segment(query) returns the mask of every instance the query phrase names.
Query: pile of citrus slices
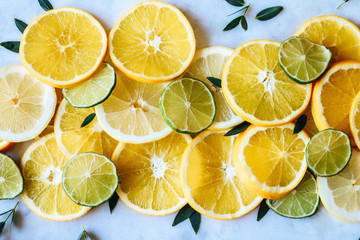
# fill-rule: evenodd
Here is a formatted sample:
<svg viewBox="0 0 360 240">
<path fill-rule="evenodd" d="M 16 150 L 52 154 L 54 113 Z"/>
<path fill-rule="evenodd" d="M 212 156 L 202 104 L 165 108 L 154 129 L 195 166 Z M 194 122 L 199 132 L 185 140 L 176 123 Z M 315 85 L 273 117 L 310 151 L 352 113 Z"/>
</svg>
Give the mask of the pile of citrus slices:
<svg viewBox="0 0 360 240">
<path fill-rule="evenodd" d="M 41 14 L 26 27 L 22 37 L 19 51 L 22 65 L 0 69 L 0 148 L 4 153 L 15 143 L 36 139 L 23 155 L 19 169 L 13 160 L 4 154 L 0 154 L 0 199 L 11 199 L 19 195 L 33 212 L 46 219 L 63 221 L 80 217 L 90 209 L 107 201 L 116 192 L 125 204 L 139 212 L 151 215 L 166 215 L 179 210 L 187 203 L 202 215 L 217 219 L 234 219 L 249 213 L 264 199 L 269 208 L 284 217 L 301 218 L 315 214 L 321 199 L 327 210 L 344 221 L 360 222 L 360 164 L 360 63 L 360 30 L 352 22 L 337 16 L 320 16 L 309 20 L 292 36 L 281 43 L 268 40 L 253 40 L 242 44 L 235 50 L 219 46 L 196 50 L 194 32 L 186 17 L 174 6 L 160 1 L 145 1 L 134 6 L 119 18 L 108 36 L 99 22 L 87 12 L 70 7 L 57 8 Z"/>
</svg>

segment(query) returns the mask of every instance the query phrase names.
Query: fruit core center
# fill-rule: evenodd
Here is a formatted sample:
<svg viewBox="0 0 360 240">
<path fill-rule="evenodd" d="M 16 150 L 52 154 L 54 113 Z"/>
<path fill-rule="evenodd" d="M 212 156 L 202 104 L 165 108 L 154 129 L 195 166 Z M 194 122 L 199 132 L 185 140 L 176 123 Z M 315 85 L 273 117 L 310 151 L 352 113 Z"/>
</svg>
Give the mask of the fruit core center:
<svg viewBox="0 0 360 240">
<path fill-rule="evenodd" d="M 305 57 L 307 56 L 303 55 L 299 58 L 303 61 L 307 58 Z"/>
<path fill-rule="evenodd" d="M 163 158 L 160 158 L 156 156 L 154 156 L 151 160 L 151 167 L 153 171 L 153 176 L 156 178 L 163 178 L 166 170 L 167 170 L 167 166 L 166 162 L 163 161 Z"/>
<path fill-rule="evenodd" d="M 135 110 L 136 109 L 141 109 L 146 112 L 148 112 L 150 110 L 148 105 L 143 99 L 139 98 L 131 102 L 131 108 Z"/>
<path fill-rule="evenodd" d="M 264 88 L 265 86 L 265 91 L 270 91 L 271 93 L 274 88 L 274 73 L 272 71 L 266 70 L 265 71 L 261 71 L 258 76 L 258 80 L 259 79 L 262 84 L 263 82 Z"/>
<path fill-rule="evenodd" d="M 1 183 L 5 182 L 5 178 L 4 177 L 0 177 L 0 183 Z"/>
<path fill-rule="evenodd" d="M 62 171 L 58 168 L 53 167 L 55 166 L 50 166 L 52 167 L 48 167 L 44 172 L 43 171 L 42 178 L 47 181 L 51 184 L 52 184 L 56 185 L 61 183 L 62 175 Z"/>
<path fill-rule="evenodd" d="M 352 181 L 351 179 L 351 183 L 353 187 L 354 192 L 355 191 L 359 191 L 360 189 L 360 182 L 357 180 L 353 179 Z"/>
<path fill-rule="evenodd" d="M 189 101 L 185 101 L 185 106 L 186 108 L 190 108 L 191 107 L 191 103 Z"/>
<path fill-rule="evenodd" d="M 233 166 L 224 164 L 222 168 L 221 168 L 225 173 L 225 177 L 228 181 L 229 180 L 233 179 L 236 175 L 236 171 L 234 167 Z"/>
<path fill-rule="evenodd" d="M 12 99 L 13 104 L 15 105 L 19 105 L 20 100 L 18 96 L 14 96 Z"/>
<path fill-rule="evenodd" d="M 147 32 L 146 36 L 146 40 L 147 50 L 149 53 L 155 53 L 160 50 L 160 45 L 162 42 L 161 37 L 157 36 L 152 30 L 151 32 Z"/>
<path fill-rule="evenodd" d="M 58 45 L 60 49 L 61 54 L 62 53 L 66 51 L 66 49 L 73 46 L 73 44 L 70 39 L 70 37 L 67 32 L 65 32 L 61 34 L 57 40 Z M 54 41 L 56 41 L 55 39 Z"/>
</svg>

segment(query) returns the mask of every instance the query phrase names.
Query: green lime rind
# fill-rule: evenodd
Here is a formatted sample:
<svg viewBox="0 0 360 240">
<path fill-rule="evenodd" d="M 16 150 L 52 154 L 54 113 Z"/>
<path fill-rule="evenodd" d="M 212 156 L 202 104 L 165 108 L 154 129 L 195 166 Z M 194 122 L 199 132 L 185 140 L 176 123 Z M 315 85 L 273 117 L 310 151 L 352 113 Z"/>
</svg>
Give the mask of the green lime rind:
<svg viewBox="0 0 360 240">
<path fill-rule="evenodd" d="M 97 71 L 91 78 L 80 84 L 71 88 L 64 88 L 62 91 L 64 98 L 68 101 L 71 106 L 78 108 L 90 108 L 102 103 L 109 98 L 116 85 L 116 73 L 113 67 L 108 63 L 104 62 Z M 109 72 L 106 73 L 109 74 L 107 84 L 104 84 L 104 77 L 100 78 L 102 74 L 105 74 L 105 70 Z M 97 92 L 98 96 L 94 96 Z M 99 95 L 100 89 L 102 91 Z M 89 96 L 90 93 L 94 94 Z"/>
<path fill-rule="evenodd" d="M 72 158 L 66 165 L 63 170 L 62 181 L 63 188 L 65 192 L 70 198 L 76 204 L 88 207 L 95 207 L 100 205 L 109 200 L 115 192 L 118 186 L 119 180 L 116 167 L 114 163 L 110 159 L 103 155 L 91 152 L 84 152 L 86 153 L 81 153 Z M 80 166 L 78 159 L 86 155 L 93 155 L 92 162 L 97 156 L 102 161 L 98 166 L 91 162 L 84 163 Z M 100 170 L 106 167 L 110 167 L 112 171 L 101 172 Z M 77 171 L 79 175 L 71 175 L 71 171 Z M 95 171 L 97 175 L 90 175 Z M 90 167 L 94 167 L 93 171 L 91 171 Z M 84 160 L 89 161 L 89 157 Z M 75 184 L 75 188 L 70 187 Z M 96 196 L 98 200 L 93 200 Z M 80 194 L 85 193 L 85 196 Z M 96 176 L 96 179 L 93 177 Z"/>
<path fill-rule="evenodd" d="M 170 83 L 162 92 L 159 103 L 159 108 L 165 122 L 176 132 L 188 134 L 196 134 L 201 132 L 208 128 L 214 121 L 216 113 L 216 105 L 214 97 L 210 89 L 206 84 L 199 80 L 191 78 L 181 78 Z"/>
<path fill-rule="evenodd" d="M 322 131 L 314 135 L 310 140 L 306 147 L 305 151 L 305 155 L 308 167 L 315 175 L 322 177 L 330 177 L 335 175 L 339 173 L 346 167 L 350 160 L 352 153 L 351 142 L 349 137 L 344 131 L 329 128 Z"/>
<path fill-rule="evenodd" d="M 279 48 L 278 55 L 279 63 L 281 67 L 290 79 L 300 84 L 307 84 L 313 82 L 321 77 L 327 69 L 330 63 L 332 54 L 325 46 L 312 42 L 306 38 L 298 37 L 291 37 L 286 40 L 282 42 Z"/>
<path fill-rule="evenodd" d="M 310 172 L 306 172 L 306 173 L 302 180 L 295 189 L 286 196 L 282 198 L 273 200 L 267 199 L 266 202 L 269 208 L 279 215 L 284 217 L 298 219 L 302 218 L 309 217 L 315 214 L 318 208 L 320 203 L 320 199 L 315 178 Z"/>
<path fill-rule="evenodd" d="M 10 200 L 15 198 L 20 195 L 23 191 L 24 187 L 24 180 L 21 172 L 19 168 L 12 158 L 4 154 L 0 154 L 0 200 Z"/>
</svg>

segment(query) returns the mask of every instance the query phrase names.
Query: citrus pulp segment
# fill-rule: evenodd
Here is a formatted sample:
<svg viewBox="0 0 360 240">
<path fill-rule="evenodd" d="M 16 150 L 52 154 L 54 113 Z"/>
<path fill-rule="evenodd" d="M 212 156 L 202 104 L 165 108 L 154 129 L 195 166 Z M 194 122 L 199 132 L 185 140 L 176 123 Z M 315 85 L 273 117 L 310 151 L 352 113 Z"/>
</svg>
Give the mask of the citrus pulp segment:
<svg viewBox="0 0 360 240">
<path fill-rule="evenodd" d="M 350 111 L 349 119 L 351 132 L 355 142 L 359 149 L 360 147 L 360 90 L 355 97 L 353 101 L 351 106 Z"/>
<path fill-rule="evenodd" d="M 204 215 L 212 218 L 224 220 L 237 218 L 246 214 L 255 208 L 261 202 L 262 198 L 247 190 L 241 182 L 232 162 L 232 150 L 235 136 L 224 137 L 225 131 L 205 131 L 196 137 L 186 149 L 183 158 L 181 170 L 181 181 L 185 194 L 186 198 L 189 203 L 195 210 Z"/>
<path fill-rule="evenodd" d="M 24 186 L 24 183 L 22 175 L 19 168 L 13 160 L 9 157 L 5 155 L 0 153 L 0 200 L 13 199 L 19 195 L 23 190 Z"/>
</svg>

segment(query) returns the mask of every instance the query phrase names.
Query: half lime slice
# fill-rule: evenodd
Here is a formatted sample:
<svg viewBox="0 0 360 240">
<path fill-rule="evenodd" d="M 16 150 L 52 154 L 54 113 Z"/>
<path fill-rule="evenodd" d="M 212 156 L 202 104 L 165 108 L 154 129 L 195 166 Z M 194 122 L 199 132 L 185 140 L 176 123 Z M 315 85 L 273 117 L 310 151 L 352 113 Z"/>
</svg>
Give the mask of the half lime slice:
<svg viewBox="0 0 360 240">
<path fill-rule="evenodd" d="M 314 177 L 310 172 L 306 172 L 302 180 L 295 189 L 291 191 L 288 195 L 282 198 L 273 200 L 267 199 L 266 203 L 270 209 L 271 209 L 276 213 L 284 217 L 293 218 L 303 218 L 311 216 L 316 212 L 319 205 L 320 201 L 319 195 L 317 191 L 316 181 Z"/>
<path fill-rule="evenodd" d="M 73 107 L 83 108 L 87 108 L 92 107 L 101 103 L 105 101 L 110 95 L 114 88 L 116 84 L 116 76 L 114 68 L 108 63 L 104 62 L 97 71 L 91 78 L 84 82 L 71 88 L 63 89 L 62 91 L 65 98 Z"/>
<path fill-rule="evenodd" d="M 310 83 L 318 79 L 326 70 L 330 62 L 331 58 L 331 53 L 325 46 L 318 44 L 312 42 L 306 38 L 296 37 L 291 37 L 286 40 L 282 42 L 279 48 L 278 56 L 280 65 L 287 75 L 293 80 L 301 84 L 305 84 Z"/>
<path fill-rule="evenodd" d="M 5 155 L 0 153 L 0 200 L 14 199 L 16 197 L 23 191 L 23 178 L 19 168 L 13 160 L 9 157 Z"/>
<path fill-rule="evenodd" d="M 89 207 L 97 206 L 109 200 L 116 190 L 118 186 L 118 177 L 116 167 L 113 162 L 103 155 L 89 152 L 91 153 L 82 153 L 76 156 L 69 161 L 63 170 L 62 181 L 63 187 L 67 195 L 77 204 Z"/>
<path fill-rule="evenodd" d="M 207 85 L 201 81 L 191 78 L 183 78 L 172 82 L 165 88 L 160 98 L 160 111 L 166 123 L 173 129 L 178 132 L 183 133 L 195 134 L 204 130 L 210 126 L 214 120 L 216 113 L 216 107 L 214 97 Z"/>
<path fill-rule="evenodd" d="M 350 139 L 348 135 L 344 132 L 339 130 L 331 129 L 326 129 L 316 134 L 312 137 L 307 145 L 305 152 L 306 158 L 307 163 L 309 168 L 312 172 L 318 176 L 325 177 L 329 177 L 337 174 L 345 168 L 349 161 L 351 157 L 352 151 Z"/>
</svg>

